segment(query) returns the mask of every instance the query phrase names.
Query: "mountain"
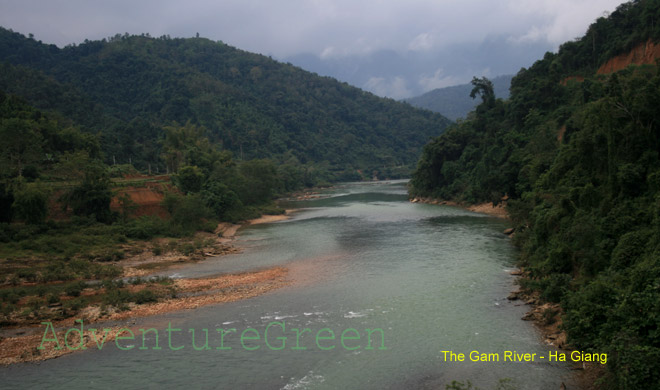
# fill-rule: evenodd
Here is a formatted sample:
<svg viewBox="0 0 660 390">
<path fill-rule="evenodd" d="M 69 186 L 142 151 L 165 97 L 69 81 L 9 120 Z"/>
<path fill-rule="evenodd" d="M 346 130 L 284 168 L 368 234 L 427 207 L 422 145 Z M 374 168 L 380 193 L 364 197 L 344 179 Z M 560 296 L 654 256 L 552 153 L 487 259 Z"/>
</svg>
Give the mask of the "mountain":
<svg viewBox="0 0 660 390">
<path fill-rule="evenodd" d="M 473 88 L 473 84 L 462 84 L 454 86 L 436 89 L 416 97 L 405 99 L 403 100 L 416 107 L 422 108 L 437 112 L 454 121 L 460 118 L 465 118 L 470 111 L 474 110 L 480 101 L 470 98 L 470 93 Z M 494 87 L 495 96 L 506 100 L 509 96 L 509 89 L 513 75 L 503 75 L 491 79 Z"/>
<path fill-rule="evenodd" d="M 590 26 L 583 38 L 562 44 L 557 53 L 548 53 L 528 69 L 521 70 L 512 80 L 509 101 L 496 99 L 486 80 L 475 80 L 482 101 L 472 117 L 454 126 L 426 146 L 413 176 L 411 194 L 472 202 L 505 203 L 515 229 L 513 241 L 520 249 L 520 264 L 526 276 L 519 282 L 543 304 L 534 315 L 544 325 L 557 323 L 565 331 L 570 348 L 606 354 L 608 363 L 595 370 L 601 377 L 599 389 L 658 389 L 660 381 L 660 179 L 660 49 L 660 3 L 656 0 L 637 0 L 621 4 L 609 17 L 602 17 Z"/>
<path fill-rule="evenodd" d="M 283 58 L 283 61 L 289 62 L 304 69 L 323 75 L 333 77 L 381 96 L 385 96 L 400 100 L 420 95 L 437 88 L 469 82 L 474 76 L 511 74 L 517 72 L 521 67 L 530 65 L 547 51 L 555 47 L 547 42 L 512 42 L 509 36 L 489 35 L 481 42 L 462 42 L 428 50 L 376 50 L 365 53 L 342 53 L 338 50 L 323 54 L 303 53 Z"/>
<path fill-rule="evenodd" d="M 130 162 L 143 171 L 149 166 L 164 168 L 160 146 L 166 126 L 189 123 L 204 127 L 211 142 L 234 153 L 239 159 L 268 158 L 323 166 L 338 178 L 355 178 L 356 173 L 377 171 L 384 176 L 405 174 L 429 138 L 440 134 L 449 123 L 446 118 L 390 99 L 384 99 L 327 77 L 321 77 L 296 67 L 203 38 L 173 39 L 168 36 L 161 37 L 117 35 L 112 38 L 59 48 L 5 29 L 0 29 L 0 88 L 6 93 L 22 97 L 37 108 L 54 111 L 86 131 L 100 134 L 106 161 Z"/>
</svg>

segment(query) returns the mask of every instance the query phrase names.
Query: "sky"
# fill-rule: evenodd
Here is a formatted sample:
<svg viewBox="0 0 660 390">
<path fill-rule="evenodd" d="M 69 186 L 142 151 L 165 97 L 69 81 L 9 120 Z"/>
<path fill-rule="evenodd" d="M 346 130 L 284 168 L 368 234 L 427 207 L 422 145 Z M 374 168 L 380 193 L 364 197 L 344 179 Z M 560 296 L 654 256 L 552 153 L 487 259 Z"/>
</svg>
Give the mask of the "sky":
<svg viewBox="0 0 660 390">
<path fill-rule="evenodd" d="M 129 0 L 0 0 L 0 25 L 26 35 L 31 32 L 36 39 L 61 46 L 109 37 L 119 33 L 141 34 L 148 33 L 152 36 L 192 37 L 196 34 L 249 51 L 264 54 L 324 75 L 329 75 L 381 95 L 398 99 L 419 94 L 432 89 L 468 82 L 472 76 L 493 76 L 515 72 L 530 65 L 547 51 L 555 51 L 561 43 L 581 36 L 595 19 L 612 11 L 623 1 L 617 0 L 221 0 Z"/>
</svg>

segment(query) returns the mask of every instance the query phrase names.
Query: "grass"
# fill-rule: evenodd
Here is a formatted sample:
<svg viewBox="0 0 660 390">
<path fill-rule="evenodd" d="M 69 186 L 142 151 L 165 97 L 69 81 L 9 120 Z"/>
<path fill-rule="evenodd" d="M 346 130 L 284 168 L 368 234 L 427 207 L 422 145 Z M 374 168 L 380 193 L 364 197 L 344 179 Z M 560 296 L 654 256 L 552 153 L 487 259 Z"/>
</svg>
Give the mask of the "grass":
<svg viewBox="0 0 660 390">
<path fill-rule="evenodd" d="M 0 324 L 31 323 L 45 319 L 59 319 L 74 315 L 87 305 L 97 305 L 126 309 L 131 302 L 139 304 L 157 301 L 160 297 L 174 294 L 166 281 L 138 280 L 127 287 L 110 281 L 122 275 L 123 269 L 114 263 L 134 253 L 142 252 L 152 245 L 147 241 L 157 237 L 185 237 L 186 233 L 166 221 L 156 217 L 143 217 L 109 225 L 98 223 L 90 218 L 73 217 L 70 221 L 62 222 L 49 221 L 38 226 L 18 224 L 0 224 Z M 193 252 L 205 244 L 204 240 L 185 240 L 181 243 L 176 239 L 172 239 L 173 249 L 182 252 Z M 92 282 L 100 280 L 106 280 L 102 283 Z"/>
<path fill-rule="evenodd" d="M 58 283 L 34 285 L 28 285 L 0 288 L 0 324 L 5 325 L 24 323 L 37 323 L 44 320 L 58 320 L 73 316 L 79 313 L 81 309 L 90 305 L 97 305 L 107 312 L 107 307 L 113 307 L 120 311 L 128 309 L 130 303 L 141 304 L 155 302 L 164 297 L 173 296 L 176 292 L 171 279 L 166 277 L 156 278 L 137 278 L 128 283 L 118 280 L 106 279 L 99 283 L 89 283 L 82 280 L 78 280 L 66 283 Z"/>
<path fill-rule="evenodd" d="M 63 222 L 48 221 L 39 225 L 12 224 L 0 223 L 0 326 L 7 325 L 36 323 L 45 319 L 60 319 L 73 316 L 89 305 L 98 305 L 105 314 L 110 307 L 125 311 L 131 303 L 140 304 L 153 302 L 163 297 L 177 294 L 170 279 L 134 279 L 128 284 L 116 280 L 124 271 L 115 263 L 133 254 L 150 250 L 156 255 L 172 252 L 188 255 L 194 255 L 215 244 L 215 238 L 194 237 L 194 230 L 158 217 L 144 217 L 120 220 L 113 224 L 97 223 L 93 217 L 75 217 Z M 240 220 L 255 218 L 263 214 L 281 214 L 285 211 L 271 204 L 255 207 L 246 207 L 234 216 Z M 214 221 L 202 218 L 193 229 L 213 232 L 218 223 Z M 137 268 L 154 269 L 171 264 L 155 262 L 142 265 Z"/>
</svg>

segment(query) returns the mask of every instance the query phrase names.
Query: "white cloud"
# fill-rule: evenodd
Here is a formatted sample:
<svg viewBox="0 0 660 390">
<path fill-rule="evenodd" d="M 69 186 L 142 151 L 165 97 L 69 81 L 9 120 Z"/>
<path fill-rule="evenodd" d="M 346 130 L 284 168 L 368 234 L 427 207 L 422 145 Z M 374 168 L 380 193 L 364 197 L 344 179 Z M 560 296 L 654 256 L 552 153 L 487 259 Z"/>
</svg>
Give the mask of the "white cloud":
<svg viewBox="0 0 660 390">
<path fill-rule="evenodd" d="M 335 57 L 337 53 L 335 48 L 331 46 L 327 47 L 321 52 L 320 57 L 322 59 L 326 59 Z"/>
<path fill-rule="evenodd" d="M 458 77 L 450 75 L 444 75 L 444 72 L 442 68 L 437 69 L 433 75 L 424 75 L 420 76 L 419 82 L 418 82 L 424 93 L 434 89 L 446 87 L 459 84 L 466 82 Z"/>
<path fill-rule="evenodd" d="M 421 33 L 410 42 L 407 49 L 414 51 L 430 51 L 433 47 L 433 38 L 431 34 L 427 33 Z"/>
<path fill-rule="evenodd" d="M 623 1 L 619 0 L 508 0 L 508 7 L 510 11 L 516 18 L 527 19 L 535 16 L 540 18 L 539 22 L 529 25 L 521 34 L 511 34 L 509 41 L 515 43 L 524 43 L 545 41 L 557 46 L 562 43 L 582 36 L 586 31 L 589 25 L 606 12 L 613 11 Z"/>
<path fill-rule="evenodd" d="M 388 80 L 383 77 L 372 77 L 367 81 L 363 87 L 365 89 L 372 92 L 377 95 L 390 97 L 394 99 L 403 99 L 411 96 L 412 92 L 408 89 L 406 80 L 403 78 L 398 76 Z"/>
<path fill-rule="evenodd" d="M 542 47 L 541 53 L 583 34 L 590 23 L 607 11 L 613 11 L 623 0 L 368 0 L 291 0 L 283 1 L 261 0 L 189 0 L 184 3 L 176 0 L 0 0 L 0 25 L 25 34 L 33 33 L 37 39 L 62 46 L 90 39 L 98 39 L 126 32 L 132 34 L 149 33 L 153 36 L 191 37 L 198 33 L 204 37 L 225 42 L 244 50 L 271 55 L 280 59 L 311 53 L 332 64 L 324 69 L 334 69 L 336 77 L 350 75 L 355 85 L 363 86 L 381 95 L 397 98 L 420 91 L 465 82 L 467 75 L 478 74 L 478 68 L 490 65 L 496 74 L 531 65 L 521 52 L 532 53 Z M 394 51 L 393 61 L 370 60 L 370 54 Z M 488 51 L 490 42 L 502 42 L 503 51 Z M 481 52 L 470 49 L 483 45 Z M 445 72 L 436 71 L 441 66 Z"/>
<path fill-rule="evenodd" d="M 384 49 L 426 51 L 450 44 L 482 41 L 487 35 L 507 35 L 514 41 L 546 40 L 557 44 L 582 34 L 589 23 L 606 11 L 612 11 L 622 0 L 419 0 L 397 1 L 367 0 L 289 0 L 285 2 L 266 0 L 190 0 L 184 4 L 176 0 L 148 0 L 137 2 L 126 0 L 3 0 L 0 25 L 25 33 L 34 32 L 38 39 L 61 45 L 125 32 L 134 33 L 148 32 L 152 35 L 194 36 L 196 32 L 211 39 L 224 41 L 247 50 L 274 54 L 281 57 L 307 51 L 319 54 L 329 47 L 335 48 L 334 54 L 348 55 Z"/>
</svg>

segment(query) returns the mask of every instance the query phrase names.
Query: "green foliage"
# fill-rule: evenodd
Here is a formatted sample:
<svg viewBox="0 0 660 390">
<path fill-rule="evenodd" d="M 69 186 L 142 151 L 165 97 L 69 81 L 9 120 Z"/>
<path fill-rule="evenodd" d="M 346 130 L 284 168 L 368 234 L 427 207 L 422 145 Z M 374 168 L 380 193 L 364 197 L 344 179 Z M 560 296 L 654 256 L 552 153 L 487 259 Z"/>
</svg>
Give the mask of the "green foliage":
<svg viewBox="0 0 660 390">
<path fill-rule="evenodd" d="M 177 175 L 175 176 L 175 180 L 178 186 L 184 194 L 192 193 L 196 193 L 200 191 L 205 178 L 201 170 L 196 166 L 185 166 L 179 170 Z"/>
<path fill-rule="evenodd" d="M 130 220 L 123 224 L 122 228 L 122 232 L 129 238 L 145 240 L 154 237 L 169 235 L 173 233 L 169 227 L 169 223 L 158 217 L 152 216 L 144 216 Z"/>
<path fill-rule="evenodd" d="M 530 68 L 521 70 L 512 82 L 510 101 L 484 100 L 467 120 L 454 126 L 426 146 L 411 181 L 411 194 L 477 202 L 498 202 L 503 195 L 509 195 L 508 210 L 517 227 L 514 241 L 520 248 L 520 262 L 530 274 L 523 286 L 539 291 L 543 300 L 561 303 L 565 311 L 563 321 L 570 343 L 581 350 L 593 350 L 609 354 L 607 388 L 627 389 L 648 388 L 650 383 L 658 383 L 658 355 L 660 348 L 660 264 L 660 110 L 660 73 L 657 66 L 633 66 L 609 76 L 595 74 L 595 70 L 611 57 L 650 39 L 660 41 L 660 28 L 652 21 L 660 15 L 659 2 L 640 0 L 622 4 L 607 18 L 597 19 L 583 39 L 562 45 L 557 54 L 549 53 Z M 485 81 L 477 78 L 474 93 L 489 96 Z M 561 82 L 576 73 L 586 78 L 581 82 Z"/>
<path fill-rule="evenodd" d="M 199 194 L 180 195 L 175 193 L 168 193 L 162 203 L 171 215 L 171 221 L 174 226 L 175 231 L 179 231 L 183 234 L 189 234 L 199 230 L 209 230 L 209 219 L 212 218 L 212 211 L 207 207 L 203 197 Z"/>
<path fill-rule="evenodd" d="M 469 112 L 474 110 L 478 104 L 475 100 L 469 97 L 471 91 L 473 87 L 472 83 L 436 89 L 416 97 L 405 99 L 405 101 L 416 107 L 427 109 L 441 114 L 451 120 L 456 121 L 461 118 L 466 118 Z M 492 79 L 495 96 L 506 100 L 509 96 L 509 89 L 513 75 L 505 75 L 496 77 Z"/>
<path fill-rule="evenodd" d="M 485 77 L 480 78 L 474 77 L 471 83 L 474 86 L 470 93 L 470 96 L 473 100 L 478 95 L 480 95 L 482 100 L 483 109 L 489 108 L 493 106 L 495 102 L 495 96 L 493 83 Z"/>
<path fill-rule="evenodd" d="M 48 214 L 48 206 L 49 192 L 44 186 L 39 183 L 28 183 L 23 185 L 13 193 L 14 198 L 13 209 L 16 216 L 20 219 L 30 224 L 39 224 L 44 222 Z"/>
<path fill-rule="evenodd" d="M 5 175 L 15 175 L 22 178 L 25 167 L 32 163 L 38 162 L 42 152 L 42 148 L 43 140 L 40 133 L 36 128 L 37 124 L 32 120 L 19 118 L 0 119 L 0 158 L 3 163 L 2 166 L 10 171 L 1 172 Z"/>
<path fill-rule="evenodd" d="M 72 297 L 78 297 L 87 286 L 87 284 L 83 281 L 78 281 L 80 282 L 70 284 L 67 286 L 65 290 L 66 294 Z"/>
<path fill-rule="evenodd" d="M 210 181 L 205 184 L 201 194 L 206 206 L 214 213 L 216 217 L 222 220 L 231 220 L 230 216 L 233 210 L 241 209 L 243 206 L 237 194 L 222 183 L 215 181 Z"/>
<path fill-rule="evenodd" d="M 107 172 L 106 167 L 99 163 L 88 165 L 85 169 L 84 176 L 81 183 L 70 191 L 65 198 L 67 204 L 71 206 L 75 215 L 82 216 L 93 216 L 97 221 L 107 223 L 111 222 L 114 218 L 114 216 L 110 209 L 110 205 L 113 195 L 110 186 L 110 181 Z"/>
<path fill-rule="evenodd" d="M 157 301 L 157 297 L 155 293 L 151 290 L 143 289 L 134 294 L 133 301 L 137 304 L 143 304 Z"/>
<path fill-rule="evenodd" d="M 271 161 L 265 160 L 252 160 L 242 163 L 239 167 L 239 173 L 242 176 L 237 184 L 237 193 L 244 205 L 255 205 L 271 202 L 279 184 L 275 166 Z"/>
<path fill-rule="evenodd" d="M 203 133 L 211 143 L 231 152 L 241 160 L 268 158 L 283 163 L 293 155 L 301 164 L 326 164 L 334 178 L 346 173 L 409 170 L 428 137 L 440 134 L 449 122 L 445 117 L 388 99 L 383 99 L 327 77 L 321 77 L 288 64 L 282 64 L 264 56 L 248 53 L 221 43 L 202 38 L 177 39 L 122 35 L 107 40 L 90 41 L 60 49 L 3 29 L 0 33 L 0 56 L 6 63 L 0 71 L 0 89 L 23 97 L 40 109 L 56 111 L 93 133 L 100 131 L 106 162 L 129 163 L 142 171 L 151 168 L 176 173 L 181 165 L 195 165 L 207 172 L 211 170 L 183 145 L 197 148 L 195 142 L 180 144 L 178 134 L 171 134 L 170 128 L 204 128 Z"/>
</svg>

